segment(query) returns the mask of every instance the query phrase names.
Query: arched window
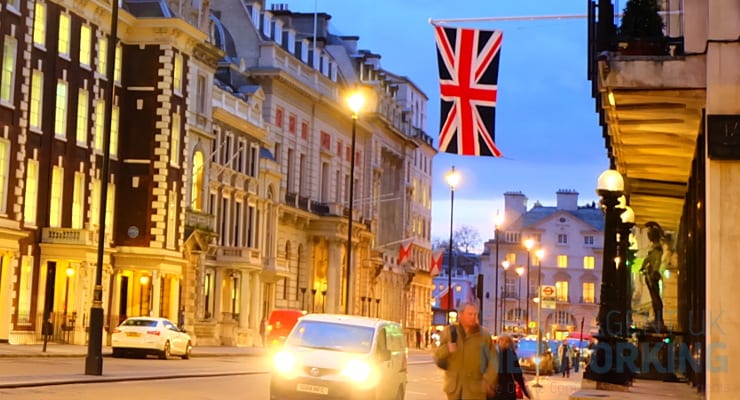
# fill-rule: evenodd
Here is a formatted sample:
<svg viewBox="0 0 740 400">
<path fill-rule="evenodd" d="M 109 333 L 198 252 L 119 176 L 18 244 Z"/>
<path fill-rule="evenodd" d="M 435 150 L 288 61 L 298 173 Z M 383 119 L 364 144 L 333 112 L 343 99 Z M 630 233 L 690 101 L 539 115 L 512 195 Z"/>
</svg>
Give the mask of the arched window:
<svg viewBox="0 0 740 400">
<path fill-rule="evenodd" d="M 198 149 L 194 154 L 193 158 L 191 182 L 192 182 L 191 191 L 191 209 L 198 211 L 202 211 L 203 203 L 203 196 L 202 192 L 204 167 L 204 158 L 203 153 Z"/>
</svg>

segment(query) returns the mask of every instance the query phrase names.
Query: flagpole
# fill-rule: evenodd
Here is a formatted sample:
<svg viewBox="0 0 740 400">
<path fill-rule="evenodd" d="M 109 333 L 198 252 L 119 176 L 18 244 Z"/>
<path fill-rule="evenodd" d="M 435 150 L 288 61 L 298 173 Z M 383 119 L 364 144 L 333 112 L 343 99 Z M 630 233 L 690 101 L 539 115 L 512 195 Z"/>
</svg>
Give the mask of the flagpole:
<svg viewBox="0 0 740 400">
<path fill-rule="evenodd" d="M 550 20 L 573 19 L 587 19 L 587 14 L 575 14 L 573 15 L 549 15 L 527 16 L 517 16 L 495 17 L 456 18 L 438 19 L 429 18 L 428 22 L 432 25 L 438 25 L 443 23 L 456 22 L 473 22 L 518 21 L 541 20 Z"/>
<path fill-rule="evenodd" d="M 544 20 L 586 19 L 589 16 L 586 14 L 567 14 L 563 15 L 544 15 L 522 16 L 483 17 L 465 18 L 428 19 L 429 24 L 434 25 L 438 25 L 443 23 L 458 22 L 485 22 L 508 21 L 521 21 Z M 659 14 L 663 16 L 674 15 L 680 15 L 682 11 L 659 11 Z M 614 13 L 615 18 L 619 18 L 622 17 L 622 13 Z"/>
</svg>

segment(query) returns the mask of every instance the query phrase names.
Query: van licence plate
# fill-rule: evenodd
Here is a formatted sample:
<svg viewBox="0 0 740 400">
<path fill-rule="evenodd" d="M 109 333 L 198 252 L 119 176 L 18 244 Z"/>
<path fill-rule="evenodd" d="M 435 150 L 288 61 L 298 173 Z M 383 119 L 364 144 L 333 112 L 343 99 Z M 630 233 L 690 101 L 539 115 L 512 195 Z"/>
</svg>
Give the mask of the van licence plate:
<svg viewBox="0 0 740 400">
<path fill-rule="evenodd" d="M 298 383 L 296 389 L 297 391 L 318 394 L 327 395 L 329 391 L 327 387 L 322 386 L 305 384 L 302 384 Z"/>
</svg>

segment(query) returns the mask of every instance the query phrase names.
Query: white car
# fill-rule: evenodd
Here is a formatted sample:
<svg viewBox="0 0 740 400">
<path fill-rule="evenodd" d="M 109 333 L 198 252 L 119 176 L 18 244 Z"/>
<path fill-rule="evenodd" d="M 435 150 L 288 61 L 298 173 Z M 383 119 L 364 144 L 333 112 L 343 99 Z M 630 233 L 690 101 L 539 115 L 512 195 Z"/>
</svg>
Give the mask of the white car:
<svg viewBox="0 0 740 400">
<path fill-rule="evenodd" d="M 179 356 L 183 359 L 187 359 L 191 356 L 192 346 L 190 336 L 170 321 L 164 318 L 146 317 L 133 317 L 125 320 L 112 332 L 112 357 L 119 357 L 126 353 L 151 354 L 157 355 L 161 359 L 166 359 L 171 355 Z"/>
<path fill-rule="evenodd" d="M 271 375 L 270 400 L 310 399 L 333 400 L 404 400 L 407 381 L 407 351 L 402 328 L 398 323 L 377 319 L 355 316 L 323 314 L 309 314 L 300 318 L 282 347 L 274 356 L 274 369 Z"/>
</svg>

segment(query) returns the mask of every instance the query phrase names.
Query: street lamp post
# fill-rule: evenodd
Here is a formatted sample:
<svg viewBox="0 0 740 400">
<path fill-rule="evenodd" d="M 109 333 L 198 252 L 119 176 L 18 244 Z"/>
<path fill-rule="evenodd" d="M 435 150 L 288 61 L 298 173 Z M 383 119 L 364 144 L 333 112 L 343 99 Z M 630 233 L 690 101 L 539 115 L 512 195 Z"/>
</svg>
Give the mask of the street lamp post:
<svg viewBox="0 0 740 400">
<path fill-rule="evenodd" d="M 500 231 L 499 229 L 503 221 L 503 216 L 497 211 L 494 222 L 495 232 L 494 230 L 495 250 L 495 258 L 494 273 L 495 277 L 494 288 L 494 316 L 493 333 L 497 335 L 498 305 L 498 294 L 497 290 L 498 286 L 498 279 L 499 253 Z"/>
<path fill-rule="evenodd" d="M 348 232 L 345 284 L 345 314 L 351 314 L 351 300 L 352 298 L 350 294 L 351 284 L 352 233 L 354 201 L 354 173 L 356 145 L 356 129 L 358 114 L 363 105 L 365 100 L 361 93 L 357 91 L 350 96 L 347 100 L 349 106 L 353 113 L 352 118 L 351 148 L 350 163 L 349 201 Z"/>
<path fill-rule="evenodd" d="M 446 175 L 446 180 L 450 188 L 450 227 L 449 234 L 448 257 L 448 299 L 446 307 L 447 313 L 447 321 L 449 325 L 451 322 L 450 314 L 453 308 L 452 276 L 452 269 L 453 259 L 452 255 L 453 251 L 453 237 L 454 195 L 455 189 L 460 179 L 460 175 L 455 171 L 455 167 L 453 165 L 450 170 Z"/>
<path fill-rule="evenodd" d="M 107 211 L 107 189 L 109 181 L 111 131 L 115 84 L 115 67 L 116 51 L 118 40 L 118 24 L 119 2 L 114 0 L 111 4 L 111 21 L 106 64 L 107 89 L 105 94 L 103 148 L 100 178 L 100 189 L 98 223 L 98 241 L 95 274 L 95 284 L 93 290 L 93 297 L 90 311 L 88 345 L 85 363 L 85 375 L 103 375 L 103 363 L 102 350 L 104 319 L 102 275 L 106 240 L 105 236 L 106 232 L 105 219 Z"/>
<path fill-rule="evenodd" d="M 542 286 L 541 281 L 542 271 L 541 273 L 542 259 L 544 256 L 544 249 L 539 249 L 535 251 L 538 263 L 538 275 L 537 286 L 538 290 L 537 319 L 537 351 L 536 362 L 536 381 L 533 387 L 542 387 L 539 380 L 541 367 L 542 357 L 541 351 L 542 337 L 541 318 L 542 300 L 543 302 L 542 293 Z"/>
<path fill-rule="evenodd" d="M 505 303 L 505 298 L 506 277 L 506 273 L 511 263 L 507 260 L 505 260 L 501 263 L 503 270 L 504 280 L 504 284 L 501 288 L 501 321 L 500 328 L 501 326 L 501 331 L 505 331 L 505 310 L 506 312 Z"/>
<path fill-rule="evenodd" d="M 526 332 L 529 333 L 530 309 L 530 285 L 531 274 L 530 270 L 531 266 L 531 251 L 534 246 L 534 241 L 531 237 L 524 240 L 524 246 L 527 251 L 527 267 L 526 274 L 527 272 L 526 303 Z"/>
<path fill-rule="evenodd" d="M 632 381 L 632 372 L 618 361 L 628 358 L 632 349 L 627 348 L 622 329 L 619 325 L 624 321 L 621 314 L 622 300 L 618 298 L 619 289 L 617 285 L 618 274 L 615 263 L 617 254 L 617 245 L 616 234 L 618 227 L 621 210 L 617 211 L 616 207 L 624 190 L 624 180 L 618 171 L 609 169 L 603 172 L 598 179 L 597 193 L 602 197 L 601 202 L 605 214 L 602 272 L 598 318 L 599 331 L 597 335 L 598 343 L 591 361 L 584 372 L 583 378 L 588 380 L 595 381 L 598 389 L 601 384 L 608 384 L 626 386 Z"/>
<path fill-rule="evenodd" d="M 520 266 L 515 270 L 519 278 L 518 298 L 517 323 L 518 326 L 521 322 L 521 296 L 522 292 L 521 287 L 521 278 L 524 273 L 524 267 Z"/>
</svg>

